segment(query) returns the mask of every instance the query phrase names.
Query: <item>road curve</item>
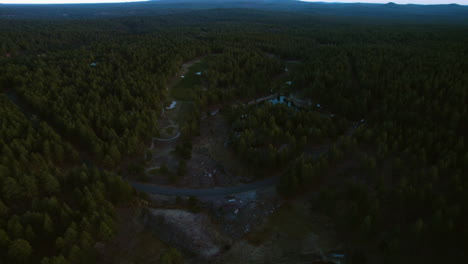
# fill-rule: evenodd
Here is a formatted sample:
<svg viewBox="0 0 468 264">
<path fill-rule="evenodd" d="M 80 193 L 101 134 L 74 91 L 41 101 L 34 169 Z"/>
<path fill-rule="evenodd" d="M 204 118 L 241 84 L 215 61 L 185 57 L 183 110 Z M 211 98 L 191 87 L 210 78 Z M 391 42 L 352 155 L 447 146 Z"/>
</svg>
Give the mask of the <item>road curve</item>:
<svg viewBox="0 0 468 264">
<path fill-rule="evenodd" d="M 144 192 L 151 194 L 156 194 L 170 196 L 192 196 L 199 197 L 222 196 L 231 195 L 251 191 L 257 190 L 268 187 L 275 186 L 279 181 L 279 177 L 277 176 L 266 179 L 257 181 L 252 183 L 239 185 L 231 187 L 217 187 L 202 189 L 179 188 L 164 186 L 142 183 L 133 182 L 129 182 L 135 189 L 139 191 Z M 316 158 L 321 155 L 329 151 L 329 147 L 326 147 L 315 152 L 311 154 Z M 356 124 L 351 128 L 351 132 L 347 132 L 345 136 L 352 136 L 356 128 L 360 126 L 364 122 L 362 121 Z"/>
<path fill-rule="evenodd" d="M 204 189 L 174 188 L 176 187 L 162 186 L 142 183 L 132 182 L 129 183 L 138 191 L 145 192 L 150 194 L 154 194 L 172 196 L 190 196 L 199 197 L 220 196 L 224 196 L 229 195 L 262 189 L 268 187 L 274 186 L 279 182 L 279 177 L 274 177 L 263 180 L 257 181 L 252 183 L 246 184 L 230 187 L 216 187 Z"/>
<path fill-rule="evenodd" d="M 171 141 L 178 138 L 181 134 L 180 130 L 174 137 L 165 139 L 164 138 L 160 138 L 154 137 L 151 139 L 154 141 Z"/>
</svg>

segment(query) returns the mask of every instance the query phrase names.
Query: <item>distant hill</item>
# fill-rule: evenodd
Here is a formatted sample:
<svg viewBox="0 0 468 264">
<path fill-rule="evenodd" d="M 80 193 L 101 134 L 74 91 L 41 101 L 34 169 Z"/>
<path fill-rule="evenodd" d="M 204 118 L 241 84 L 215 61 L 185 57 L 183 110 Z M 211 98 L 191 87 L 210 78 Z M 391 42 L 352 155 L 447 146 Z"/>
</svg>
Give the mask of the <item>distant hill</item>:
<svg viewBox="0 0 468 264">
<path fill-rule="evenodd" d="M 375 23 L 444 24 L 468 24 L 468 7 L 454 4 L 442 5 L 399 5 L 392 2 L 385 4 L 345 3 L 335 3 L 305 2 L 294 0 L 155 0 L 147 2 L 91 5 L 90 4 L 68 5 L 0 5 L 0 19 L 42 18 L 53 19 L 72 19 L 129 16 L 136 16 L 140 15 L 147 16 L 207 9 L 229 9 L 236 8 L 270 10 L 297 13 L 322 17 L 346 19 L 350 21 L 366 21 L 371 20 Z"/>
</svg>

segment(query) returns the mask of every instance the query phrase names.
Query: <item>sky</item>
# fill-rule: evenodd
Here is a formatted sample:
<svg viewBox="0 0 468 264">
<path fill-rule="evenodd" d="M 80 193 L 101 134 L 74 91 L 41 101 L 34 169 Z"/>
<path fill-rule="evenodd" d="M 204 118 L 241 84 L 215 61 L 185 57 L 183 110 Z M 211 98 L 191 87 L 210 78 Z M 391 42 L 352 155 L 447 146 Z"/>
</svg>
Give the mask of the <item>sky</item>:
<svg viewBox="0 0 468 264">
<path fill-rule="evenodd" d="M 66 4 L 87 3 L 110 3 L 129 2 L 140 2 L 149 1 L 147 0 L 0 0 L 0 3 L 5 4 Z"/>
<path fill-rule="evenodd" d="M 462 5 L 468 5 L 468 0 L 301 0 L 299 1 L 310 2 L 331 2 L 352 3 L 357 3 L 355 2 L 364 3 L 384 3 L 393 2 L 399 4 L 450 4 L 454 3 Z"/>
<path fill-rule="evenodd" d="M 353 3 L 357 2 L 364 3 L 381 3 L 394 2 L 398 4 L 409 4 L 407 3 L 416 4 L 448 4 L 455 3 L 463 5 L 468 5 L 468 0 L 301 0 L 299 1 L 314 2 L 332 2 Z M 149 1 L 147 0 L 0 0 L 0 3 L 7 4 L 59 4 L 90 3 L 106 3 L 129 2 L 138 2 Z"/>
</svg>

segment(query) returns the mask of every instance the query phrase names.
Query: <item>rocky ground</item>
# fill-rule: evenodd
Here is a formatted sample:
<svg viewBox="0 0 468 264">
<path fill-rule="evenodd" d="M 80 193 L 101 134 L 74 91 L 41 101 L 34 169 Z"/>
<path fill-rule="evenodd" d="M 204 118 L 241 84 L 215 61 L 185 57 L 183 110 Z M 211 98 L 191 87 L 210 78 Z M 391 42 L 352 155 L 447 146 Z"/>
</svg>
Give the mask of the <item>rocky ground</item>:
<svg viewBox="0 0 468 264">
<path fill-rule="evenodd" d="M 344 263 L 344 258 L 336 257 L 342 255 L 345 250 L 345 246 L 341 244 L 331 220 L 324 216 L 311 211 L 309 202 L 305 199 L 298 199 L 285 201 L 277 196 L 275 189 L 271 187 L 262 190 L 249 192 L 223 197 L 210 197 L 197 200 L 197 213 L 179 209 L 174 210 L 160 209 L 150 210 L 151 216 L 147 221 L 147 226 L 165 242 L 170 246 L 178 248 L 186 253 L 186 263 L 313 263 L 317 264 L 332 263 Z M 170 207 L 175 204 L 187 208 L 189 198 L 152 196 L 157 202 L 154 206 Z"/>
<path fill-rule="evenodd" d="M 104 244 L 100 243 L 96 245 L 100 253 L 98 263 L 141 264 L 160 263 L 161 255 L 175 248 L 182 253 L 186 263 L 200 264 L 211 263 L 243 264 L 248 263 L 309 263 L 314 264 L 337 263 L 345 263 L 353 245 L 343 244 L 341 235 L 337 233 L 332 220 L 311 210 L 310 198 L 305 197 L 287 200 L 280 199 L 272 186 L 264 189 L 222 197 L 205 197 L 198 199 L 183 197 L 152 195 L 147 200 L 139 200 L 138 204 L 119 209 L 119 232 L 113 240 Z M 375 261 L 367 263 L 380 263 Z"/>
<path fill-rule="evenodd" d="M 223 248 L 231 243 L 227 237 L 223 236 L 217 231 L 217 227 L 213 224 L 207 215 L 200 213 L 194 213 L 179 209 L 148 209 L 147 220 L 149 229 L 160 237 L 163 241 L 184 251 L 193 254 L 197 258 L 208 259 L 220 254 Z"/>
</svg>

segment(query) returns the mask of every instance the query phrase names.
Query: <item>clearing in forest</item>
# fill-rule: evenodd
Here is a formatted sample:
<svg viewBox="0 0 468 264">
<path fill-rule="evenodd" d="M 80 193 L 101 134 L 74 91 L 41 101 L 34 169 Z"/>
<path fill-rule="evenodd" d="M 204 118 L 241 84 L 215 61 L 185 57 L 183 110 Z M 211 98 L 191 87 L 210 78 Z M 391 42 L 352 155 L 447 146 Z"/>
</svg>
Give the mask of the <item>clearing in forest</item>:
<svg viewBox="0 0 468 264">
<path fill-rule="evenodd" d="M 169 88 L 169 92 L 170 96 L 176 100 L 183 101 L 190 101 L 199 90 L 203 89 L 202 79 L 205 72 L 204 71 L 206 68 L 206 63 L 202 59 L 198 59 L 184 64 L 181 70 L 178 75 L 175 79 L 175 84 Z"/>
</svg>

